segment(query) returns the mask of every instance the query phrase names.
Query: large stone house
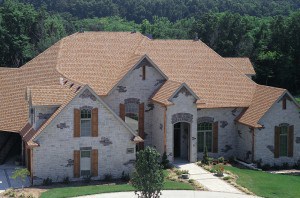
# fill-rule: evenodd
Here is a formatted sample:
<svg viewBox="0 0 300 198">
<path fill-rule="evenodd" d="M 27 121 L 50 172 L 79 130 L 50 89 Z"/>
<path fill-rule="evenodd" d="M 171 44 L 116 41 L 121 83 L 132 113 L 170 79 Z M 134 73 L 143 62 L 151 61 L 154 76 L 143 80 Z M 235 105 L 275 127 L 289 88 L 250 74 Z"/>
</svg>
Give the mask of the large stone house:
<svg viewBox="0 0 300 198">
<path fill-rule="evenodd" d="M 192 162 L 202 158 L 203 152 L 206 146 L 211 157 L 234 157 L 247 162 L 259 162 L 263 164 L 280 165 L 285 162 L 291 164 L 298 163 L 300 158 L 300 129 L 299 106 L 291 94 L 285 89 L 259 85 L 250 79 L 255 73 L 248 58 L 223 58 L 199 40 L 154 40 L 135 32 L 85 32 L 76 33 L 61 40 L 20 68 L 0 68 L 0 101 L 0 161 L 3 161 L 13 147 L 19 147 L 19 154 L 30 171 L 33 183 L 38 184 L 48 177 L 55 181 L 61 181 L 65 176 L 75 181 L 89 175 L 96 179 L 102 179 L 107 173 L 119 178 L 123 172 L 128 174 L 134 166 L 136 150 L 148 146 L 155 147 L 162 155 L 165 151 L 171 161 L 177 158 Z"/>
</svg>

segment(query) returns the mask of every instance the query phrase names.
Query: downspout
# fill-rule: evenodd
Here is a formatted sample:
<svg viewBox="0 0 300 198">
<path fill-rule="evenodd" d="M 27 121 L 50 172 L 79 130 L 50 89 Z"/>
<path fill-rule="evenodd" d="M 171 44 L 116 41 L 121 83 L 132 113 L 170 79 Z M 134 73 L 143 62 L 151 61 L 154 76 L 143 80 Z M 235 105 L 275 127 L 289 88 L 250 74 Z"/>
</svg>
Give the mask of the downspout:
<svg viewBox="0 0 300 198">
<path fill-rule="evenodd" d="M 168 107 L 164 106 L 165 107 L 164 112 L 164 151 L 166 154 L 166 114 L 167 108 Z"/>
<path fill-rule="evenodd" d="M 254 128 L 251 128 L 252 136 L 252 162 L 253 164 L 255 157 L 254 159 L 255 145 L 255 132 Z"/>
</svg>

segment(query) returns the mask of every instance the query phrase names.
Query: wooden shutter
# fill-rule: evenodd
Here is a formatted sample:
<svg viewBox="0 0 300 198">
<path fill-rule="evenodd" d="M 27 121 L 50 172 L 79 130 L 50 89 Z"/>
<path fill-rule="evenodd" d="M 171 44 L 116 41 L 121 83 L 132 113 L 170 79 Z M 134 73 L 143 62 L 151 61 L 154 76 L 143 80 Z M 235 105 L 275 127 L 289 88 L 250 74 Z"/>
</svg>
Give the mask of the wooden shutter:
<svg viewBox="0 0 300 198">
<path fill-rule="evenodd" d="M 119 111 L 119 115 L 122 120 L 125 121 L 125 104 L 120 103 L 120 104 L 119 108 L 120 106 Z"/>
<path fill-rule="evenodd" d="M 78 109 L 74 109 L 74 137 L 80 137 L 80 110 Z"/>
<path fill-rule="evenodd" d="M 213 125 L 213 153 L 218 153 L 218 122 L 214 122 Z"/>
<path fill-rule="evenodd" d="M 293 157 L 293 149 L 294 145 L 293 147 L 294 137 L 294 126 L 289 126 L 288 131 L 288 157 Z"/>
<path fill-rule="evenodd" d="M 92 137 L 98 137 L 98 108 L 94 108 L 93 110 L 92 108 Z"/>
<path fill-rule="evenodd" d="M 94 177 L 98 176 L 98 151 L 97 149 L 93 149 L 92 152 L 92 160 L 91 158 L 92 162 L 92 176 Z"/>
<path fill-rule="evenodd" d="M 139 111 L 138 126 L 139 135 L 143 140 L 145 136 L 144 133 L 144 103 L 140 103 L 142 104 L 139 104 Z M 139 144 L 139 148 L 142 149 L 144 148 L 144 143 L 142 142 L 140 143 Z"/>
<path fill-rule="evenodd" d="M 80 176 L 80 151 L 78 150 L 74 150 L 74 176 L 75 178 L 79 178 Z"/>
<path fill-rule="evenodd" d="M 274 142 L 274 158 L 278 158 L 279 157 L 280 149 L 280 127 L 276 126 L 275 127 Z"/>
</svg>

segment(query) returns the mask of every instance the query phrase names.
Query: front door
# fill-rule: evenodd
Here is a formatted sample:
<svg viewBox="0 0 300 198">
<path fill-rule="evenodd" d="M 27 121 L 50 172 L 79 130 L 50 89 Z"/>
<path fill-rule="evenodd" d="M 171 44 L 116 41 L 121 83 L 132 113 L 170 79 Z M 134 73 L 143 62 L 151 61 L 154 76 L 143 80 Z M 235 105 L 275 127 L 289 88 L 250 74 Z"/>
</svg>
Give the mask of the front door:
<svg viewBox="0 0 300 198">
<path fill-rule="evenodd" d="M 181 125 L 182 124 L 178 123 L 174 125 L 174 157 L 176 158 L 180 157 L 181 151 L 180 153 L 181 147 Z"/>
</svg>

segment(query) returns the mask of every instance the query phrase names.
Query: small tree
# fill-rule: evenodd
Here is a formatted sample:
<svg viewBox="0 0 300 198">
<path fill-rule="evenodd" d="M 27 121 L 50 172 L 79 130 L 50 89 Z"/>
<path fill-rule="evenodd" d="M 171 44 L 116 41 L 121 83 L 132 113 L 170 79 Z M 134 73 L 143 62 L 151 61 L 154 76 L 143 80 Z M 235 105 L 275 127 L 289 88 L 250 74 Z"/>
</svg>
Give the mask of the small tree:
<svg viewBox="0 0 300 198">
<path fill-rule="evenodd" d="M 209 165 L 209 159 L 207 147 L 205 145 L 205 148 L 203 156 L 202 163 L 207 165 L 208 163 Z"/>
<path fill-rule="evenodd" d="M 13 173 L 12 178 L 15 179 L 19 178 L 21 180 L 22 186 L 22 191 L 24 188 L 24 184 L 26 177 L 30 175 L 30 172 L 25 168 L 21 168 L 23 169 L 16 169 Z"/>
<path fill-rule="evenodd" d="M 160 197 L 163 186 L 164 179 L 163 168 L 161 164 L 160 163 L 160 155 L 154 148 L 146 147 L 145 149 L 138 152 L 137 155 L 137 159 L 134 173 L 133 173 L 131 181 L 133 186 L 136 190 L 135 193 L 139 196 L 137 197 L 150 198 L 156 198 Z"/>
<path fill-rule="evenodd" d="M 162 156 L 161 165 L 162 165 L 164 169 L 168 169 L 170 167 L 170 163 L 167 156 L 166 152 L 165 151 Z"/>
</svg>

